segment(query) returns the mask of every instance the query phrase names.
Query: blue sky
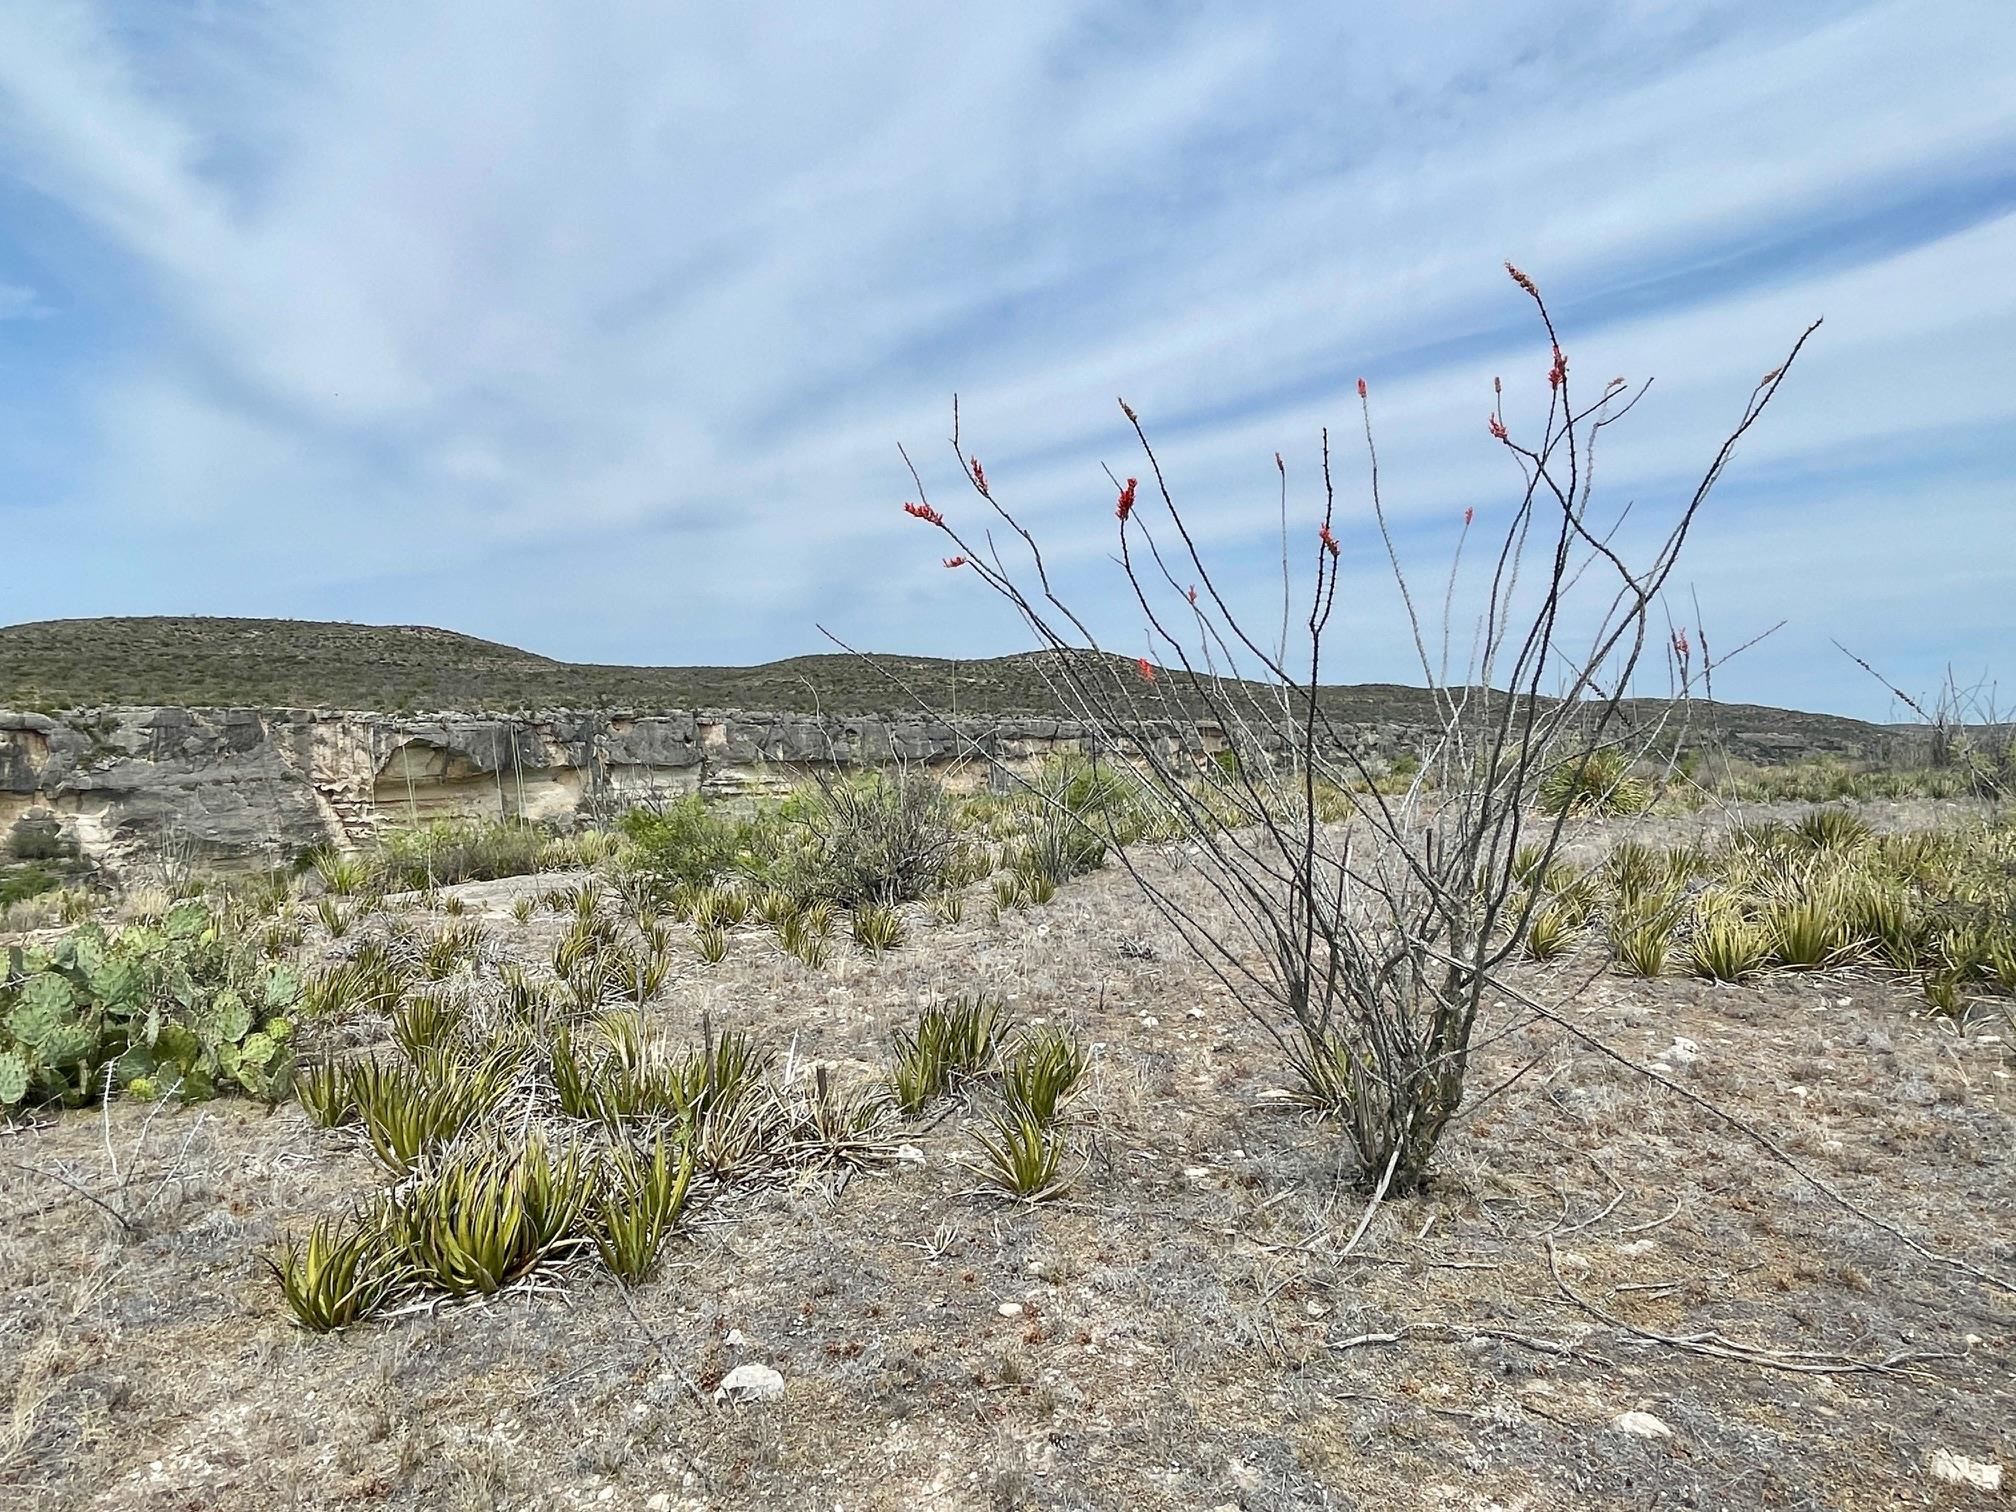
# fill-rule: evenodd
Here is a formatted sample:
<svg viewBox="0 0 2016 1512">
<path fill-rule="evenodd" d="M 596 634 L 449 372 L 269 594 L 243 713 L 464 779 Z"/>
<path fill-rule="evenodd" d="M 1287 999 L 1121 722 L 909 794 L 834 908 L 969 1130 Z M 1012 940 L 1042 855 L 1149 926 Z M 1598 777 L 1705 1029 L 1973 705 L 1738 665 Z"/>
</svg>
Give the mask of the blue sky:
<svg viewBox="0 0 2016 1512">
<path fill-rule="evenodd" d="M 1658 379 L 1600 461 L 1600 498 L 1649 520 L 1684 494 L 1753 384 L 1815 315 L 1827 323 L 1709 507 L 1679 574 L 1722 646 L 1788 621 L 1717 683 L 1721 695 L 1887 718 L 1891 701 L 1830 644 L 1842 640 L 1912 691 L 2016 669 L 2016 8 L 1990 3 L 1267 5 L 626 4 L 0 1 L 0 621 L 117 613 L 257 614 L 440 624 L 575 660 L 740 663 L 824 648 L 815 621 L 873 649 L 968 656 L 1025 649 L 1025 632 L 903 514 L 906 442 L 941 499 L 960 500 L 945 439 L 955 390 L 970 443 L 1118 648 L 1144 648 L 1113 578 L 1111 496 L 1102 468 L 1141 470 L 1113 397 L 1133 402 L 1236 596 L 1263 616 L 1278 586 L 1275 451 L 1289 460 L 1292 514 L 1314 520 L 1318 431 L 1356 428 L 1355 378 L 1371 383 L 1386 494 L 1409 565 L 1435 579 L 1465 507 L 1502 521 L 1517 481 L 1482 425 L 1499 372 L 1515 423 L 1544 405 L 1546 352 L 1500 262 L 1514 259 L 1546 289 L 1578 371 Z M 1412 650 L 1364 512 L 1363 467 L 1340 445 L 1347 566 L 1335 677 L 1407 681 Z"/>
</svg>

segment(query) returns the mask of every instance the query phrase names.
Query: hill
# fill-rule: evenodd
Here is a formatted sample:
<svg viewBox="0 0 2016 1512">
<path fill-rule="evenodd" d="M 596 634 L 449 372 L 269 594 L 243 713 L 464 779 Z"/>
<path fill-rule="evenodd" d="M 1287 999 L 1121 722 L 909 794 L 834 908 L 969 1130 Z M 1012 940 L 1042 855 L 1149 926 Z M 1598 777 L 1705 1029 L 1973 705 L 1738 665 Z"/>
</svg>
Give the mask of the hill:
<svg viewBox="0 0 2016 1512">
<path fill-rule="evenodd" d="M 875 658 L 881 671 L 846 653 L 803 656 L 743 667 L 651 667 L 566 663 L 518 648 L 432 627 L 219 617 L 112 617 L 33 622 L 0 628 L 0 708 L 70 710 L 112 705 L 343 709 L 378 712 L 741 709 L 855 715 L 915 710 L 892 677 L 920 693 L 935 709 L 972 717 L 1059 714 L 1032 655 L 965 661 L 895 656 Z M 1716 714 L 1781 740 L 1787 752 L 1880 750 L 1888 732 L 1856 720 L 1745 705 L 1719 705 Z M 1341 721 L 1421 722 L 1432 712 L 1425 691 L 1390 683 L 1327 687 L 1323 701 Z"/>
</svg>

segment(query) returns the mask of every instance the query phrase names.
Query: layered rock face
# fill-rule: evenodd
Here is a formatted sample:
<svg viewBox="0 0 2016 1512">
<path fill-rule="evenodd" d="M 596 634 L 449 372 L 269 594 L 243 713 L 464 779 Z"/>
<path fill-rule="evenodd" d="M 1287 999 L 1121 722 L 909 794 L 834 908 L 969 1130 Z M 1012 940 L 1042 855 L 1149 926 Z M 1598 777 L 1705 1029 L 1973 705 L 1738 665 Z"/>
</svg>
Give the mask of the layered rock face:
<svg viewBox="0 0 2016 1512">
<path fill-rule="evenodd" d="M 53 821 L 81 853 L 117 873 L 159 853 L 181 853 L 220 863 L 271 864 L 320 844 L 352 849 L 369 843 L 383 827 L 457 816 L 565 821 L 657 796 L 762 794 L 784 791 L 820 769 L 919 764 L 955 788 L 999 785 L 1055 754 L 1088 750 L 1088 731 L 1067 721 L 1010 718 L 958 723 L 755 713 L 399 717 L 367 713 L 158 707 L 109 709 L 59 717 L 0 711 L 0 846 L 23 825 L 43 836 Z M 1345 725 L 1336 734 L 1366 758 L 1383 761 L 1413 749 L 1420 733 L 1398 724 Z M 1784 733 L 1761 728 L 1753 740 L 1723 732 L 1732 751 L 1768 760 L 1815 752 L 1811 738 L 1790 749 Z M 1203 757 L 1227 747 L 1221 731 L 1171 726 L 1169 743 Z M 1817 748 L 1853 758 L 1883 754 L 1863 747 L 1886 733 L 1863 725 L 1870 742 L 1835 735 Z"/>
</svg>

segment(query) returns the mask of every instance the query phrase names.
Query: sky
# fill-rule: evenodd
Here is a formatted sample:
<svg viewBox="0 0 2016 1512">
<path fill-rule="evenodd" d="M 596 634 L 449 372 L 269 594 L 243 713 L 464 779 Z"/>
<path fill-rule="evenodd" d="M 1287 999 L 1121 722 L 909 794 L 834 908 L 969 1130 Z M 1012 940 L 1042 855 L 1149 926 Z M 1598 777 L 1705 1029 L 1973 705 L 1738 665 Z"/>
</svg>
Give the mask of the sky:
<svg viewBox="0 0 2016 1512">
<path fill-rule="evenodd" d="M 1514 435 L 1530 436 L 1547 407 L 1548 344 L 1502 263 L 1517 262 L 1546 293 L 1576 376 L 1656 381 L 1599 453 L 1593 509 L 1629 512 L 1625 542 L 1681 506 L 1754 385 L 1816 316 L 1826 320 L 1704 509 L 1673 580 L 1672 610 L 1726 648 L 1784 624 L 1717 674 L 1720 697 L 1887 719 L 1902 712 L 1836 641 L 1913 694 L 2016 672 L 2016 8 L 1993 0 L 1353 5 L 798 3 L 741 6 L 284 0 L 0 0 L 0 622 L 108 614 L 234 614 L 440 625 L 576 661 L 734 665 L 831 648 L 819 625 L 867 650 L 972 657 L 1029 649 L 1029 632 L 900 505 L 917 495 L 898 445 L 960 524 L 980 513 L 947 443 L 956 392 L 964 438 L 1109 646 L 1154 650 L 1117 574 L 1112 483 L 1147 466 L 1115 398 L 1135 406 L 1217 579 L 1244 615 L 1279 616 L 1282 453 L 1297 564 L 1321 515 L 1321 432 L 1331 427 L 1344 572 L 1325 681 L 1421 680 L 1371 510 L 1355 379 L 1365 378 L 1397 553 L 1432 606 L 1469 509 L 1481 534 L 1509 519 L 1520 480 L 1485 424 L 1499 374 Z M 1457 640 L 1478 581 L 1458 578 Z"/>
</svg>

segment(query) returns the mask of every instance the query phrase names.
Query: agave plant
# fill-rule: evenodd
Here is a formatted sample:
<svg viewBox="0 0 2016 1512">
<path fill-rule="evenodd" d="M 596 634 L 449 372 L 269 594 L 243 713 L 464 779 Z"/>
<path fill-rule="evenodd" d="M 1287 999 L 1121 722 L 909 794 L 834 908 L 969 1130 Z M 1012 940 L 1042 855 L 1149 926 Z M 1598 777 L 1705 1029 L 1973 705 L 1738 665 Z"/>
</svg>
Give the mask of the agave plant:
<svg viewBox="0 0 2016 1512">
<path fill-rule="evenodd" d="M 1572 945 L 1578 921 L 1570 909 L 1557 902 L 1543 906 L 1535 911 L 1529 920 L 1525 944 L 1525 952 L 1531 959 L 1543 961 L 1555 959 L 1566 953 Z"/>
<path fill-rule="evenodd" d="M 1715 981 L 1737 983 L 1759 971 L 1769 959 L 1772 943 L 1766 929 L 1746 918 L 1732 898 L 1716 897 L 1704 902 L 1697 912 L 1688 946 L 1688 962 L 1694 974 Z"/>
<path fill-rule="evenodd" d="M 592 1232 L 593 1243 L 605 1268 L 626 1281 L 637 1281 L 649 1276 L 684 1210 L 695 1168 L 692 1149 L 682 1145 L 675 1157 L 666 1139 L 655 1141 L 647 1160 L 625 1146 L 610 1157 L 609 1185 L 614 1189 L 600 1199 Z"/>
<path fill-rule="evenodd" d="M 416 1279 L 452 1296 L 487 1295 L 504 1288 L 579 1241 L 576 1230 L 591 1195 L 590 1178 L 582 1161 L 568 1159 L 555 1163 L 536 1145 L 524 1152 L 484 1148 L 462 1151 L 424 1174 L 398 1201 L 391 1220 Z"/>
<path fill-rule="evenodd" d="M 900 946 L 906 937 L 906 930 L 901 914 L 891 905 L 878 903 L 859 906 L 852 911 L 851 928 L 854 941 L 876 957 Z"/>
<path fill-rule="evenodd" d="M 982 1155 L 981 1175 L 1002 1192 L 1026 1202 L 1040 1202 L 1062 1196 L 1069 1184 L 1064 1171 L 1067 1149 L 1062 1128 L 1038 1120 L 1028 1109 L 1010 1106 L 989 1120 L 991 1132 L 974 1133 Z"/>
<path fill-rule="evenodd" d="M 1003 1068 L 1002 1093 L 1011 1108 L 1023 1110 L 1045 1125 L 1055 1122 L 1060 1106 L 1080 1081 L 1089 1062 L 1084 1046 L 1066 1030 L 1051 1024 L 1025 1031 Z"/>
<path fill-rule="evenodd" d="M 693 934 L 695 948 L 701 959 L 709 964 L 718 964 L 725 959 L 729 951 L 730 938 L 725 925 L 710 918 L 708 922 L 696 925 Z"/>
<path fill-rule="evenodd" d="M 372 1206 L 345 1218 L 325 1217 L 317 1220 L 303 1237 L 287 1236 L 265 1261 L 279 1283 L 288 1306 L 303 1327 L 318 1333 L 335 1332 L 353 1325 L 379 1310 L 412 1277 L 401 1246 L 388 1227 L 385 1208 Z"/>
</svg>

